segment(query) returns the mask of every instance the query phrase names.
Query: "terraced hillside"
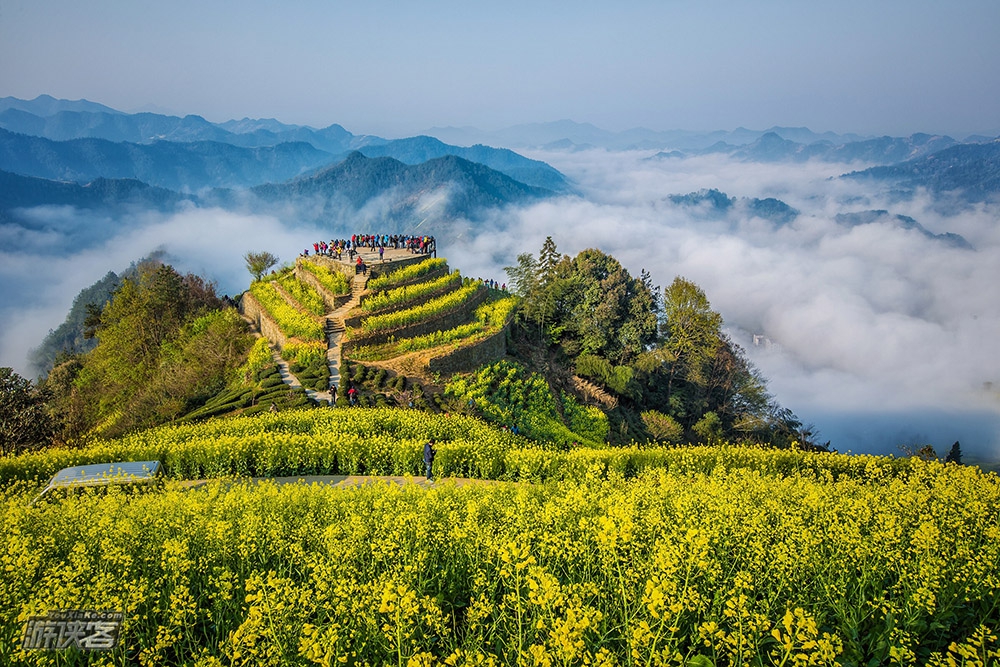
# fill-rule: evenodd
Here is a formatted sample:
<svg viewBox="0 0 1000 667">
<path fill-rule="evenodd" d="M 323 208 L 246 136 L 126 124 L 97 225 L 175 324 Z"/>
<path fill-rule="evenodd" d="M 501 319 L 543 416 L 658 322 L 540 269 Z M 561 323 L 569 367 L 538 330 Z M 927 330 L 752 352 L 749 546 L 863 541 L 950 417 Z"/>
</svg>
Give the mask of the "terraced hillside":
<svg viewBox="0 0 1000 667">
<path fill-rule="evenodd" d="M 468 371 L 503 357 L 506 351 L 506 331 L 516 299 L 449 269 L 446 259 L 413 254 L 405 250 L 387 250 L 383 259 L 374 252 L 361 252 L 367 271 L 357 272 L 356 264 L 325 256 L 298 257 L 296 264 L 252 284 L 241 300 L 241 313 L 269 343 L 286 384 L 293 388 L 302 387 L 313 401 L 347 404 L 349 388 L 353 386 L 363 404 L 409 404 L 423 397 L 423 386 L 442 374 Z"/>
</svg>

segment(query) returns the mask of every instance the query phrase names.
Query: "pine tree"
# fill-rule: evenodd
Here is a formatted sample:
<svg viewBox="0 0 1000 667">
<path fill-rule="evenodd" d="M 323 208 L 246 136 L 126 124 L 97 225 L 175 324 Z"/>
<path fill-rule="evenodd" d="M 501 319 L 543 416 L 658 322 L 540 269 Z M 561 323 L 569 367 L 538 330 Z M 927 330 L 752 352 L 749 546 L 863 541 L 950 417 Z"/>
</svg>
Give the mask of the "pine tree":
<svg viewBox="0 0 1000 667">
<path fill-rule="evenodd" d="M 962 455 L 959 441 L 956 441 L 952 446 L 950 450 L 945 459 L 946 463 L 950 462 L 955 463 L 960 465 L 962 462 Z"/>
<path fill-rule="evenodd" d="M 544 286 L 550 285 L 556 276 L 556 270 L 561 258 L 556 248 L 556 245 L 551 236 L 547 236 L 544 242 L 539 256 L 538 265 L 539 282 Z"/>
</svg>

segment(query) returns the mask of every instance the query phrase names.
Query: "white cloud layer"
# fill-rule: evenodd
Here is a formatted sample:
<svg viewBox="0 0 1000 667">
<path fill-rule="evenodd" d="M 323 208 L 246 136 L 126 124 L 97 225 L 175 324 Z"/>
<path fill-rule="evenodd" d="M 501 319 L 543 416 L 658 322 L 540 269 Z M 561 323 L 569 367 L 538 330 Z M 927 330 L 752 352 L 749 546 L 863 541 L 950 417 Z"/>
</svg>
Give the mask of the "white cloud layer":
<svg viewBox="0 0 1000 667">
<path fill-rule="evenodd" d="M 995 346 L 1000 329 L 1000 210 L 983 208 L 947 215 L 935 211 L 928 197 L 895 204 L 863 184 L 833 178 L 857 166 L 823 164 L 747 164 L 716 156 L 656 161 L 644 160 L 649 154 L 592 152 L 536 154 L 576 180 L 585 196 L 546 202 L 510 214 L 502 234 L 482 234 L 459 251 L 446 250 L 460 265 L 480 263 L 482 273 L 497 272 L 497 257 L 508 261 L 524 249 L 537 253 L 546 235 L 551 235 L 562 252 L 572 255 L 590 246 L 615 255 L 634 275 L 645 267 L 660 286 L 681 275 L 700 284 L 729 330 L 767 377 L 774 395 L 841 450 L 896 451 L 896 446 L 931 442 L 940 449 L 962 439 L 964 448 L 997 458 L 1000 453 L 1000 355 Z M 778 197 L 802 212 L 794 222 L 783 226 L 735 211 L 719 220 L 673 204 L 667 197 L 713 187 L 735 197 Z M 911 216 L 933 233 L 961 233 L 977 250 L 962 250 L 887 222 L 850 227 L 835 222 L 835 214 L 872 209 Z M 754 334 L 765 337 L 767 344 L 753 346 Z"/>
</svg>

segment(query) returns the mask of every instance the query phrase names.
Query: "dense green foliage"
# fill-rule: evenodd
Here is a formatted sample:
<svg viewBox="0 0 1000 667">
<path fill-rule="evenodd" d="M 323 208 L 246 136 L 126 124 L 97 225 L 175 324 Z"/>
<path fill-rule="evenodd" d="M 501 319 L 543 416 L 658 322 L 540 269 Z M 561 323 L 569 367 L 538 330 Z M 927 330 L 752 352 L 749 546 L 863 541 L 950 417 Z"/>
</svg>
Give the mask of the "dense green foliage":
<svg viewBox="0 0 1000 667">
<path fill-rule="evenodd" d="M 34 368 L 43 374 L 47 374 L 57 362 L 61 355 L 72 355 L 87 352 L 97 345 L 97 339 L 87 336 L 86 322 L 95 309 L 99 311 L 119 287 L 122 278 L 110 270 L 106 275 L 96 282 L 80 291 L 75 298 L 65 321 L 54 330 L 50 331 L 39 346 L 31 351 L 29 360 Z"/>
<path fill-rule="evenodd" d="M 530 438 L 557 446 L 568 447 L 574 443 L 597 447 L 603 446 L 608 433 L 608 418 L 597 408 L 581 406 L 570 396 L 562 395 L 561 404 L 553 394 L 545 378 L 539 374 L 526 371 L 522 366 L 506 361 L 501 361 L 481 368 L 472 376 L 455 378 L 447 385 L 446 394 L 466 403 L 480 412 L 489 420 L 519 431 Z"/>
<path fill-rule="evenodd" d="M 40 390 L 29 380 L 22 377 L 8 367 L 0 367 L 0 456 L 5 456 L 50 445 L 54 432 L 54 426 L 50 415 L 45 407 L 47 396 L 45 392 Z"/>
<path fill-rule="evenodd" d="M 169 266 L 153 262 L 140 265 L 135 279 L 126 279 L 100 314 L 95 333 L 99 343 L 93 351 L 55 367 L 45 383 L 54 396 L 50 406 L 64 428 L 63 438 L 72 439 L 95 433 L 114 434 L 167 421 L 188 412 L 225 388 L 235 368 L 242 364 L 252 341 L 247 326 L 232 308 L 223 308 L 211 285 L 194 275 L 182 276 Z"/>
<path fill-rule="evenodd" d="M 787 447 L 792 441 L 809 442 L 810 434 L 790 412 L 779 407 L 767 392 L 764 380 L 746 358 L 742 350 L 723 333 L 721 316 L 712 309 L 704 292 L 695 284 L 679 276 L 661 294 L 644 271 L 635 279 L 613 258 L 595 249 L 582 251 L 577 257 L 559 256 L 550 236 L 537 259 L 527 253 L 518 256 L 518 265 L 507 269 L 514 290 L 523 297 L 521 312 L 525 342 L 555 354 L 559 362 L 622 399 L 611 433 L 614 442 L 651 438 L 672 441 L 697 439 L 706 442 L 729 438 Z"/>
</svg>

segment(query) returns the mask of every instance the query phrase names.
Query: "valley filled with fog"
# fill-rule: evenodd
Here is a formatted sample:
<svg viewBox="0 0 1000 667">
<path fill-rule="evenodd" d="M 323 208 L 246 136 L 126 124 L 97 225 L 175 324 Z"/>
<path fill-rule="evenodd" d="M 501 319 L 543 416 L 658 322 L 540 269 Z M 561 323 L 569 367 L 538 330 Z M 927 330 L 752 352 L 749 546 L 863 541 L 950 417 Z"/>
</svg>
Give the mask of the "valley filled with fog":
<svg viewBox="0 0 1000 667">
<path fill-rule="evenodd" d="M 552 236 L 560 252 L 572 255 L 591 246 L 613 255 L 635 276 L 644 267 L 661 287 L 680 274 L 702 286 L 731 335 L 763 373 L 778 401 L 818 430 L 818 439 L 841 451 L 899 453 L 898 445 L 934 444 L 940 454 L 957 439 L 972 457 L 1000 459 L 1000 362 L 990 349 L 1000 328 L 1000 226 L 995 205 L 943 202 L 921 192 L 907 197 L 878 182 L 839 178 L 868 164 L 745 162 L 723 154 L 667 158 L 650 151 L 591 150 L 522 152 L 563 172 L 576 192 L 494 211 L 474 220 L 444 220 L 429 203 L 426 217 L 407 232 L 437 235 L 439 252 L 466 276 L 505 280 L 503 268 L 515 263 L 518 253 L 538 252 L 546 236 Z M 249 250 L 269 250 L 288 264 L 313 241 L 379 231 L 384 201 L 371 203 L 328 224 L 303 214 L 308 202 L 290 202 L 286 209 L 256 212 L 244 206 L 225 209 L 187 202 L 171 212 L 139 210 L 108 215 L 65 207 L 41 207 L 21 212 L 22 224 L 0 226 L 0 275 L 8 289 L 0 299 L 0 363 L 28 373 L 27 352 L 62 322 L 78 290 L 154 251 L 183 271 L 198 273 L 216 281 L 220 292 L 236 295 L 250 282 L 242 257 Z M 788 205 L 769 216 L 753 203 L 772 198 Z M 427 193 L 432 204 L 449 193 Z"/>
</svg>

